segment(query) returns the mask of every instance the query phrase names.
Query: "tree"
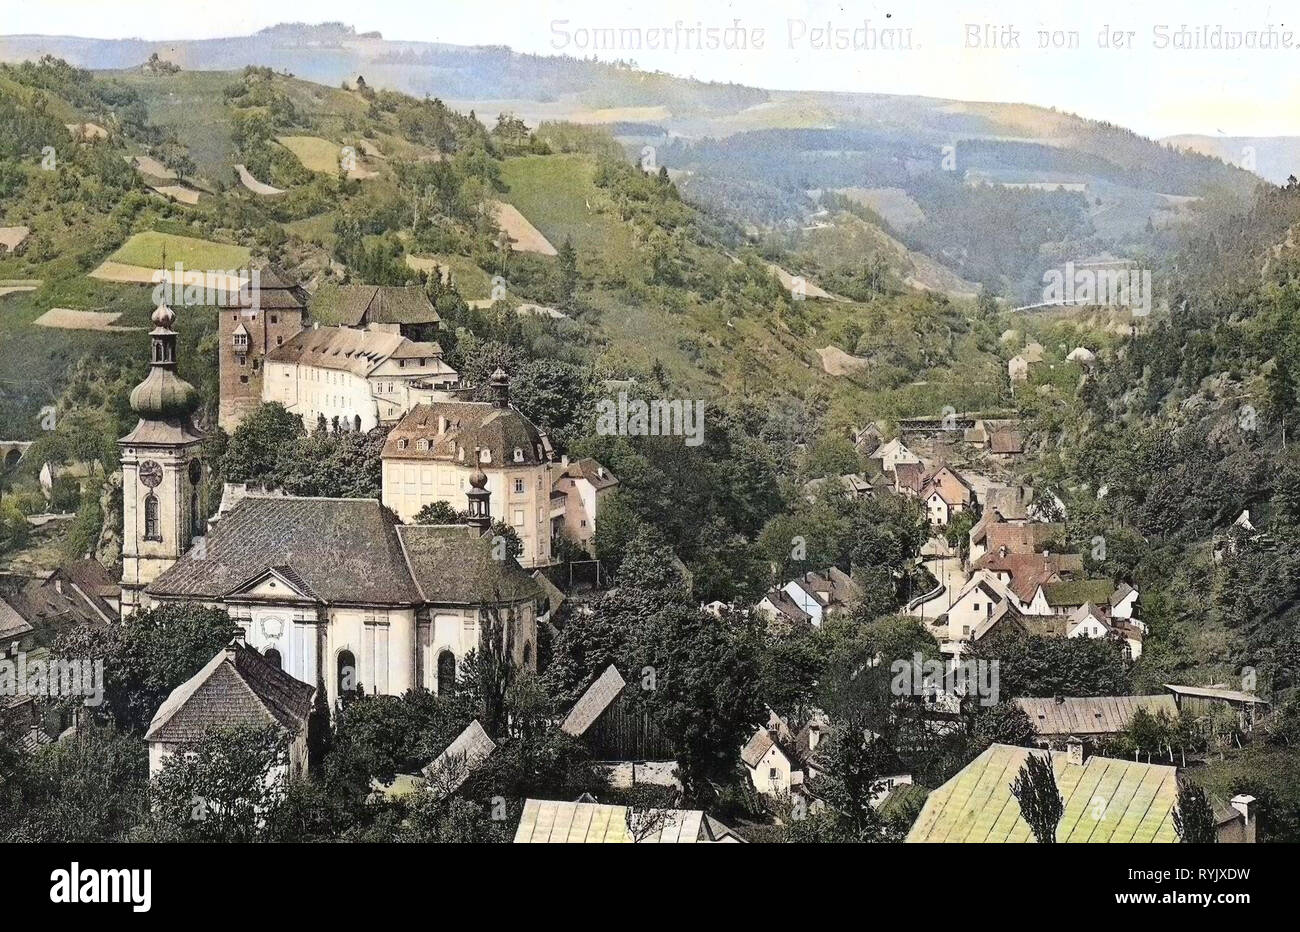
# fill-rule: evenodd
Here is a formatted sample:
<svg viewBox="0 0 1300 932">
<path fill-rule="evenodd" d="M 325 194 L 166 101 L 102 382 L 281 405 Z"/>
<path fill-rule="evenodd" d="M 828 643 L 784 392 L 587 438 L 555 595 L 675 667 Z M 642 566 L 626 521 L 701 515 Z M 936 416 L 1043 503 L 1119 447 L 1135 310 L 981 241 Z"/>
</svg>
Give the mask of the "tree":
<svg viewBox="0 0 1300 932">
<path fill-rule="evenodd" d="M 1180 783 L 1178 791 L 1177 804 L 1173 814 L 1175 829 L 1183 843 L 1217 843 L 1217 834 L 1215 820 L 1211 804 L 1203 788 L 1191 781 Z"/>
<path fill-rule="evenodd" d="M 145 841 L 245 843 L 263 840 L 287 789 L 287 739 L 277 725 L 263 727 L 240 726 L 208 730 L 198 741 L 179 749 L 167 758 L 153 782 L 151 817 L 144 830 Z"/>
<path fill-rule="evenodd" d="M 1064 803 L 1057 787 L 1050 755 L 1030 752 L 1010 789 L 1018 801 L 1022 817 L 1029 825 L 1037 841 L 1042 844 L 1055 843 L 1057 826 L 1064 812 Z"/>
<path fill-rule="evenodd" d="M 1287 424 L 1286 419 L 1287 413 L 1295 408 L 1297 401 L 1296 384 L 1284 356 L 1280 354 L 1274 358 L 1274 366 L 1265 374 L 1266 402 L 1268 416 L 1282 428 L 1284 439 Z"/>
<path fill-rule="evenodd" d="M 239 633 L 239 628 L 222 609 L 209 608 L 197 603 L 168 603 L 133 613 L 121 625 L 81 624 L 59 634 L 55 649 L 60 656 L 103 658 L 105 674 L 104 707 L 121 729 L 143 731 L 171 691 L 200 670 Z"/>
<path fill-rule="evenodd" d="M 572 309 L 576 297 L 579 280 L 579 276 L 576 251 L 573 245 L 571 237 L 566 235 L 565 239 L 557 252 L 557 262 L 559 278 L 559 290 L 562 306 L 567 309 Z"/>
<path fill-rule="evenodd" d="M 283 448 L 290 446 L 305 433 L 301 417 L 291 413 L 279 402 L 269 402 L 258 406 L 243 419 L 231 437 L 223 463 L 224 475 L 229 482 L 266 482 L 274 484 L 276 480 L 276 466 Z"/>
<path fill-rule="evenodd" d="M 441 501 L 434 501 L 423 506 L 416 516 L 415 523 L 420 524 L 446 525 L 451 524 L 465 524 L 465 512 L 459 512 L 447 502 Z"/>
</svg>

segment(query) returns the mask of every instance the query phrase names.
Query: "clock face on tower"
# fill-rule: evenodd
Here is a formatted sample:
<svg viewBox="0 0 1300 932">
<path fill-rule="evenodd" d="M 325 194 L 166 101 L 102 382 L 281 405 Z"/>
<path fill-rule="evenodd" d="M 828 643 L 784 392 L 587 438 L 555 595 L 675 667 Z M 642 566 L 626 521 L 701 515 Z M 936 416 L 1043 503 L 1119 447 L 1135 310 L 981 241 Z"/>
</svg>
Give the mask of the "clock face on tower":
<svg viewBox="0 0 1300 932">
<path fill-rule="evenodd" d="M 153 461 L 145 461 L 139 468 L 138 474 L 141 482 L 146 486 L 150 488 L 156 488 L 161 482 L 163 473 L 162 468 L 159 464 Z"/>
</svg>

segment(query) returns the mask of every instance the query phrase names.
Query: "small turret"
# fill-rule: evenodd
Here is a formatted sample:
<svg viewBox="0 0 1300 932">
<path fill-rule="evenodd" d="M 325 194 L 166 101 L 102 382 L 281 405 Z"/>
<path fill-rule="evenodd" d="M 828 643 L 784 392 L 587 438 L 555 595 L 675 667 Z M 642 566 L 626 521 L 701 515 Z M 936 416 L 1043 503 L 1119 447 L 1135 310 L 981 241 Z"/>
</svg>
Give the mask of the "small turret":
<svg viewBox="0 0 1300 932">
<path fill-rule="evenodd" d="M 493 398 L 493 402 L 496 407 L 504 409 L 509 407 L 509 379 L 506 373 L 502 368 L 498 367 L 492 374 L 489 380 Z"/>
<path fill-rule="evenodd" d="M 490 493 L 486 488 L 488 477 L 481 469 L 476 468 L 470 478 L 471 490 L 467 493 L 468 503 L 468 524 L 472 529 L 477 529 L 479 536 L 487 533 L 491 525 L 489 505 Z"/>
</svg>

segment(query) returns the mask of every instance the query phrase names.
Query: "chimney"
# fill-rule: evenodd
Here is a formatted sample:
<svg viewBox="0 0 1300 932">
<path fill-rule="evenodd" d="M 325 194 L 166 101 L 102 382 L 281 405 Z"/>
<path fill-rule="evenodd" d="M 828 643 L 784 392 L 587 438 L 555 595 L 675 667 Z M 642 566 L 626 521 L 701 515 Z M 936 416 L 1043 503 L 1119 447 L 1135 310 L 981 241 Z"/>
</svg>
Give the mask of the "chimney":
<svg viewBox="0 0 1300 932">
<path fill-rule="evenodd" d="M 439 435 L 445 434 L 447 427 L 447 418 L 443 415 L 439 415 L 438 422 L 438 431 Z"/>
<path fill-rule="evenodd" d="M 1256 812 L 1255 808 L 1256 798 L 1250 795 L 1240 794 L 1231 798 L 1230 805 L 1243 816 L 1243 842 L 1248 843 L 1256 843 Z"/>
<path fill-rule="evenodd" d="M 570 460 L 568 454 L 561 455 L 561 465 L 563 469 L 567 469 L 569 465 Z"/>
<path fill-rule="evenodd" d="M 1068 761 L 1071 765 L 1082 766 L 1085 760 L 1084 745 L 1083 741 L 1078 737 L 1071 735 L 1066 741 Z"/>
</svg>

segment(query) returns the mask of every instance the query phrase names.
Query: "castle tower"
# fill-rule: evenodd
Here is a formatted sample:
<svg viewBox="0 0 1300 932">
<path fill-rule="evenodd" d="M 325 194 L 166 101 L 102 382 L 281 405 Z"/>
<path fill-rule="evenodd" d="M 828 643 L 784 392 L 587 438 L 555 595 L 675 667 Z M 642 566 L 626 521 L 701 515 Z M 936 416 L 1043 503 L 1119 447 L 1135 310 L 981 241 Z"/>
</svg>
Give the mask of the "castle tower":
<svg viewBox="0 0 1300 932">
<path fill-rule="evenodd" d="M 135 428 L 118 442 L 122 450 L 123 498 L 123 573 L 121 583 L 121 610 L 124 617 L 143 605 L 143 589 L 189 550 L 195 536 L 202 534 L 203 512 L 200 497 L 204 469 L 198 453 L 203 438 L 190 420 L 200 401 L 196 389 L 175 374 L 177 334 L 172 328 L 176 314 L 166 306 L 157 307 L 152 317 L 150 374 L 130 393 L 130 407 L 140 417 Z"/>
</svg>

